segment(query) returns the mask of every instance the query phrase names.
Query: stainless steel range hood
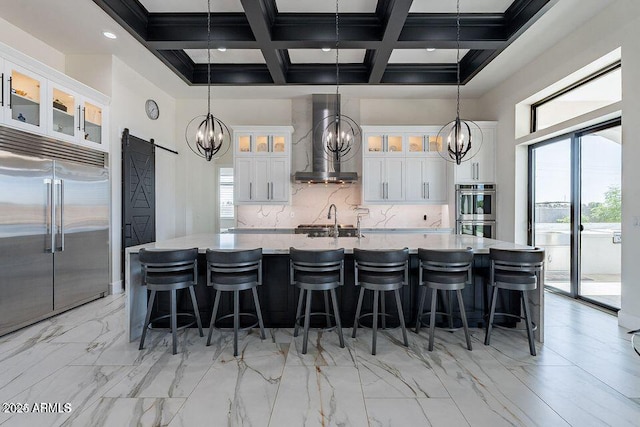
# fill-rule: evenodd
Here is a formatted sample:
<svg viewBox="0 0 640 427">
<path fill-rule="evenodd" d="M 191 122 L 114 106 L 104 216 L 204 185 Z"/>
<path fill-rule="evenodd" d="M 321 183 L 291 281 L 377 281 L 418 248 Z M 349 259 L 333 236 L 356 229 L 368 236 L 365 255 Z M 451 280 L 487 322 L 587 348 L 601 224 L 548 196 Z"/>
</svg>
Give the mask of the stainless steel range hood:
<svg viewBox="0 0 640 427">
<path fill-rule="evenodd" d="M 296 182 L 317 183 L 348 183 L 358 181 L 358 176 L 356 172 L 345 172 L 341 171 L 341 162 L 337 159 L 329 159 L 325 152 L 322 137 L 323 132 L 337 114 L 339 114 L 340 102 L 340 95 L 330 94 L 314 94 L 312 97 L 312 122 L 314 127 L 312 137 L 312 171 L 299 171 L 294 174 L 294 178 Z"/>
</svg>

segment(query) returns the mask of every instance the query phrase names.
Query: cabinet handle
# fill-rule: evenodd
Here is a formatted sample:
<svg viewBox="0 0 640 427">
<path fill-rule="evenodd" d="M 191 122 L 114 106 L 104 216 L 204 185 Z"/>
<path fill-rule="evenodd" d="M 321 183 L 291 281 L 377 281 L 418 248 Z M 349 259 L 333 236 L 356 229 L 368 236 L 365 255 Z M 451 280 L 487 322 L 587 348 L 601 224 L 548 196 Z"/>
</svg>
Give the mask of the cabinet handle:
<svg viewBox="0 0 640 427">
<path fill-rule="evenodd" d="M 60 247 L 56 250 L 64 251 L 65 240 L 64 219 L 64 208 L 65 204 L 64 189 L 64 180 L 60 178 L 59 182 L 60 190 L 59 196 L 60 212 L 60 226 L 59 230 L 60 238 Z"/>
<path fill-rule="evenodd" d="M 1 85 L 0 94 L 0 106 L 4 106 L 4 73 L 2 73 L 0 77 Z"/>
<path fill-rule="evenodd" d="M 383 150 L 384 152 L 388 152 L 388 136 L 385 135 L 383 138 L 384 142 Z"/>
<path fill-rule="evenodd" d="M 479 180 L 479 162 L 476 162 L 476 180 Z"/>
<path fill-rule="evenodd" d="M 83 107 L 82 110 L 82 128 L 83 132 L 86 132 L 86 107 Z"/>
<path fill-rule="evenodd" d="M 384 199 L 384 182 L 382 182 L 381 185 L 381 199 Z"/>
<path fill-rule="evenodd" d="M 273 200 L 273 182 L 271 182 L 270 185 L 270 199 Z"/>
<path fill-rule="evenodd" d="M 422 198 L 424 199 L 426 198 L 425 193 L 425 182 L 423 182 L 422 185 Z"/>
<path fill-rule="evenodd" d="M 78 110 L 78 129 L 80 132 L 81 128 L 81 108 L 79 104 L 77 108 Z"/>
<path fill-rule="evenodd" d="M 428 181 L 426 184 L 426 199 L 430 199 L 430 184 Z"/>
<path fill-rule="evenodd" d="M 426 135 L 423 135 L 422 140 L 422 151 L 425 152 L 427 151 L 426 147 L 427 147 L 426 139 Z"/>
<path fill-rule="evenodd" d="M 249 200 L 252 200 L 252 182 L 249 182 Z"/>
<path fill-rule="evenodd" d="M 385 199 L 388 199 L 388 182 L 386 182 L 385 185 Z"/>
<path fill-rule="evenodd" d="M 12 89 L 13 91 L 12 84 L 12 77 L 9 77 L 8 81 L 9 83 L 9 88 L 8 105 L 9 109 L 12 109 Z"/>
<path fill-rule="evenodd" d="M 270 198 L 270 184 L 271 183 L 267 182 L 267 200 L 271 199 Z"/>
</svg>

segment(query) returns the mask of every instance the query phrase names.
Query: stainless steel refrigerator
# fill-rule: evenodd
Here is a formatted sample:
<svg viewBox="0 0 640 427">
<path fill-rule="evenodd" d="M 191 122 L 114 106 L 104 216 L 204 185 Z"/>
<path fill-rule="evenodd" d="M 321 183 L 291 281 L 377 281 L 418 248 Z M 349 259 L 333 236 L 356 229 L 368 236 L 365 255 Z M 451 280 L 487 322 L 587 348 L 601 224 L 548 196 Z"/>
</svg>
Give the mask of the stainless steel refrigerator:
<svg viewBox="0 0 640 427">
<path fill-rule="evenodd" d="M 52 160 L 0 150 L 0 336 L 108 293 L 109 271 L 109 179 L 107 168 L 56 159 Z"/>
</svg>

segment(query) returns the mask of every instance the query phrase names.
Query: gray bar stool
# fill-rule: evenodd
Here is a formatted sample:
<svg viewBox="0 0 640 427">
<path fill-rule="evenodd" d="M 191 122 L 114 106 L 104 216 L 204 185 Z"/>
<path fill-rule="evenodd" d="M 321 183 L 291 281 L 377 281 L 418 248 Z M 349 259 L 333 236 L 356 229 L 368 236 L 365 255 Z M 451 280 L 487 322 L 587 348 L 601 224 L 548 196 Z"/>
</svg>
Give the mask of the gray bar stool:
<svg viewBox="0 0 640 427">
<path fill-rule="evenodd" d="M 311 316 L 326 316 L 327 329 L 333 329 L 329 318 L 334 317 L 341 349 L 345 347 L 339 311 L 335 289 L 344 284 L 344 249 L 328 250 L 300 250 L 290 247 L 290 284 L 298 287 L 300 291 L 296 314 L 294 336 L 298 336 L 300 320 L 304 318 L 303 335 L 303 343 L 302 354 L 306 354 Z M 325 312 L 311 312 L 312 295 L 313 291 L 323 291 L 325 307 Z M 328 293 L 331 296 L 334 314 L 330 314 Z M 306 292 L 305 312 L 302 316 L 302 310 L 305 293 Z"/>
<path fill-rule="evenodd" d="M 545 254 L 544 249 L 540 248 L 517 250 L 507 250 L 490 248 L 490 275 L 489 282 L 493 288 L 489 319 L 487 325 L 485 340 L 485 345 L 489 345 L 495 315 L 499 315 L 517 318 L 525 321 L 531 355 L 536 356 L 533 332 L 533 326 L 529 304 L 525 292 L 535 290 L 538 286 L 543 269 Z M 524 311 L 524 316 L 507 313 L 495 313 L 498 291 L 501 289 L 519 291 Z"/>
<path fill-rule="evenodd" d="M 257 249 L 232 251 L 212 250 L 206 250 L 207 268 L 207 286 L 212 286 L 216 292 L 207 341 L 207 346 L 210 345 L 212 334 L 216 321 L 233 317 L 234 349 L 234 356 L 238 356 L 238 330 L 246 330 L 259 325 L 262 340 L 266 338 L 257 289 L 262 283 L 262 248 Z M 240 313 L 239 308 L 239 292 L 246 290 L 252 290 L 256 313 Z M 219 305 L 221 292 L 233 292 L 233 313 L 216 318 Z M 257 322 L 244 328 L 240 328 L 240 316 L 246 317 L 257 318 Z"/>
<path fill-rule="evenodd" d="M 409 253 L 408 248 L 397 250 L 365 250 L 354 248 L 355 274 L 355 286 L 361 286 L 353 327 L 352 338 L 356 337 L 357 328 L 362 317 L 372 316 L 373 323 L 372 348 L 372 355 L 376 355 L 376 337 L 378 326 L 378 308 L 380 292 L 394 291 L 397 308 L 404 341 L 404 345 L 408 347 L 408 342 L 399 290 L 408 283 L 408 267 Z M 362 303 L 365 289 L 373 290 L 373 313 L 361 314 Z M 382 328 L 386 329 L 386 315 L 384 301 L 384 293 L 380 299 L 382 322 Z"/>
<path fill-rule="evenodd" d="M 466 249 L 436 250 L 418 249 L 419 263 L 419 284 L 421 288 L 421 293 L 415 331 L 418 334 L 423 316 L 430 314 L 429 352 L 433 350 L 434 342 L 436 314 L 440 314 L 449 318 L 449 328 L 444 330 L 454 331 L 460 328 L 453 328 L 450 292 L 456 292 L 468 350 L 472 350 L 466 315 L 461 291 L 465 288 L 465 284 L 471 282 L 471 270 L 473 259 L 473 252 L 471 248 Z M 448 313 L 436 312 L 437 290 L 444 291 L 447 295 Z M 423 313 L 427 289 L 432 289 L 431 312 Z"/>
<path fill-rule="evenodd" d="M 173 354 L 177 354 L 177 330 L 192 326 L 193 322 L 177 328 L 177 316 L 184 316 L 195 317 L 199 330 L 200 336 L 204 336 L 193 286 L 197 283 L 197 262 L 198 248 L 182 250 L 153 250 L 141 249 L 139 253 L 139 259 L 142 266 L 142 282 L 151 293 L 147 308 L 146 316 L 139 348 L 141 351 L 144 347 L 144 343 L 149 324 L 164 318 L 170 318 L 172 337 L 172 346 Z M 151 319 L 152 309 L 157 292 L 170 291 L 170 314 L 161 316 Z M 189 288 L 194 313 L 177 313 L 176 291 L 184 288 Z"/>
</svg>

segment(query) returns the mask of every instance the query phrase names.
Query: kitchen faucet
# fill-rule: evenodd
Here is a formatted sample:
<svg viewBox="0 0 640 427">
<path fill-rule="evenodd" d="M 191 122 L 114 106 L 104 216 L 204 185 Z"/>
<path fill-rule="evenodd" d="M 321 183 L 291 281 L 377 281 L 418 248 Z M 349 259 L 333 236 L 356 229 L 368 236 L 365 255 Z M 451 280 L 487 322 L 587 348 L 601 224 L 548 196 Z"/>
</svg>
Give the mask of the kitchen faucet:
<svg viewBox="0 0 640 427">
<path fill-rule="evenodd" d="M 333 233 L 333 237 L 337 238 L 339 235 L 337 221 L 337 208 L 335 204 L 331 204 L 328 211 L 328 219 L 331 219 L 331 210 L 333 207 L 334 211 L 334 222 Z"/>
</svg>

